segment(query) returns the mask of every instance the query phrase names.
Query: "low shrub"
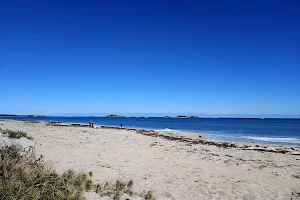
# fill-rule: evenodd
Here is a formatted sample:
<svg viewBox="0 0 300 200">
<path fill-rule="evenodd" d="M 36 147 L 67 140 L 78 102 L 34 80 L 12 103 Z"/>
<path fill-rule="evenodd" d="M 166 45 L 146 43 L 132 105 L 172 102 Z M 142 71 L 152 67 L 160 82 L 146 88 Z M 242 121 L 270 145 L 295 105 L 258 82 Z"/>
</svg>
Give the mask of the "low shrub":
<svg viewBox="0 0 300 200">
<path fill-rule="evenodd" d="M 131 180 L 127 182 L 119 180 L 114 181 L 116 182 L 109 182 L 107 181 L 101 184 L 97 184 L 95 187 L 95 191 L 101 196 L 108 196 L 114 199 L 115 200 L 119 200 L 122 195 L 124 194 L 133 195 L 134 193 L 132 189 L 133 185 L 133 181 Z"/>
<path fill-rule="evenodd" d="M 4 146 L 0 148 L 0 199 L 9 199 L 13 200 L 30 199 L 35 200 L 40 199 L 47 200 L 54 199 L 61 200 L 65 199 L 74 200 L 79 200 L 84 199 L 83 192 L 92 189 L 92 180 L 86 173 L 77 173 L 72 170 L 69 170 L 61 174 L 51 169 L 50 165 L 45 163 L 40 156 L 38 159 L 31 149 L 25 151 L 21 146 L 13 145 L 11 146 Z"/>
<path fill-rule="evenodd" d="M 34 139 L 32 137 L 27 135 L 28 134 L 22 131 L 15 131 L 7 129 L 3 130 L 4 129 L 0 129 L 0 133 L 1 132 L 5 135 L 6 135 L 10 138 L 15 139 L 19 139 L 23 137 L 28 139 L 30 140 Z"/>
<path fill-rule="evenodd" d="M 149 192 L 145 192 L 145 193 L 141 195 L 145 200 L 154 200 L 154 196 L 152 191 L 147 191 Z"/>
<path fill-rule="evenodd" d="M 0 199 L 21 200 L 25 200 L 29 199 L 34 200 L 84 200 L 84 191 L 94 191 L 101 196 L 109 196 L 115 200 L 119 200 L 123 194 L 134 195 L 133 188 L 133 181 L 124 181 L 118 180 L 111 182 L 106 181 L 102 183 L 94 184 L 91 178 L 92 176 L 92 172 L 86 173 L 78 173 L 71 169 L 61 173 L 59 173 L 52 169 L 49 163 L 45 163 L 42 156 L 36 156 L 33 148 L 24 149 L 19 145 L 13 144 L 9 146 L 0 146 Z M 152 192 L 143 192 L 140 196 L 146 200 L 153 200 L 154 198 Z"/>
</svg>

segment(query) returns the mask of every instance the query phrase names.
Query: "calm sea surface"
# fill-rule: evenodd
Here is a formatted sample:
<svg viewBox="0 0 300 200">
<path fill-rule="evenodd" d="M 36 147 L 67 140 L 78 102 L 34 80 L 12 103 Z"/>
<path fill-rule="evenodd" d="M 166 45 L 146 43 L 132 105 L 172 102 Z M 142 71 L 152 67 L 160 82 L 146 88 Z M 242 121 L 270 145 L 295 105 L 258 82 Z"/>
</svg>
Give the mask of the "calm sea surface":
<svg viewBox="0 0 300 200">
<path fill-rule="evenodd" d="M 235 141 L 250 142 L 265 143 L 288 144 L 300 145 L 300 119 L 253 119 L 231 118 L 200 118 L 196 119 L 160 118 L 156 117 L 142 118 L 125 118 L 87 117 L 21 117 L 19 116 L 15 119 L 22 120 L 52 121 L 82 123 L 88 123 L 91 121 L 98 125 L 120 126 L 121 123 L 125 127 L 133 127 L 143 129 L 148 129 L 166 131 L 184 131 L 196 133 L 209 133 L 212 135 L 206 136 L 208 138 Z M 0 117 L 0 119 L 14 119 L 14 117 Z"/>
</svg>

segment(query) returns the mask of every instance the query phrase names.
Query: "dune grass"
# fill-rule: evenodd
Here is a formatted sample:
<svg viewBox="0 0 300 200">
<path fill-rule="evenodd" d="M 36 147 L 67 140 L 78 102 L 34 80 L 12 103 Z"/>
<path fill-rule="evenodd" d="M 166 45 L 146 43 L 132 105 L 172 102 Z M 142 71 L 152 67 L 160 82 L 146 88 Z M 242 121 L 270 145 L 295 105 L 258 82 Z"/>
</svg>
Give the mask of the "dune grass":
<svg viewBox="0 0 300 200">
<path fill-rule="evenodd" d="M 27 136 L 29 135 L 25 132 L 17 130 L 19 131 L 15 131 L 7 129 L 4 130 L 0 128 L 0 132 L 4 133 L 3 134 L 8 136 L 9 138 L 14 139 L 19 139 L 23 137 L 29 139 L 29 140 L 33 140 L 34 139 L 30 136 Z"/>
<path fill-rule="evenodd" d="M 132 189 L 133 183 L 133 181 L 131 180 L 127 182 L 125 181 L 117 180 L 114 182 L 105 181 L 104 183 L 98 184 L 96 185 L 95 190 L 100 196 L 108 196 L 116 200 L 120 199 L 121 196 L 126 193 L 126 194 L 133 195 L 134 193 Z"/>
<path fill-rule="evenodd" d="M 148 192 L 145 191 L 141 193 L 140 196 L 144 198 L 146 200 L 154 200 L 155 198 L 152 191 L 146 191 Z"/>
<path fill-rule="evenodd" d="M 93 191 L 97 193 L 101 196 L 108 196 L 115 200 L 119 200 L 121 196 L 125 193 L 129 195 L 138 194 L 133 191 L 133 180 L 127 181 L 116 180 L 115 182 L 106 182 L 94 184 L 92 180 L 92 172 L 86 173 L 79 173 L 72 170 L 68 170 L 62 173 L 59 173 L 52 169 L 49 163 L 44 163 L 42 156 L 37 157 L 34 152 L 33 148 L 25 149 L 18 145 L 13 144 L 9 146 L 5 145 L 0 147 L 0 199 L 21 200 L 29 199 L 36 200 L 48 200 L 52 199 L 61 200 L 84 200 L 84 192 L 89 191 Z M 154 199 L 152 192 L 145 192 L 139 195 L 146 200 L 150 200 Z"/>
<path fill-rule="evenodd" d="M 117 181 L 106 181 L 100 184 L 96 184 L 95 187 L 95 192 L 99 194 L 101 196 L 108 196 L 112 198 L 114 200 L 119 200 L 123 194 L 127 194 L 131 196 L 133 195 L 137 195 L 141 197 L 146 200 L 153 200 L 155 199 L 153 194 L 152 191 L 143 191 L 143 192 L 139 194 L 133 191 L 133 180 L 125 181 L 119 180 L 115 180 Z"/>
<path fill-rule="evenodd" d="M 61 199 L 79 200 L 84 199 L 84 191 L 92 189 L 92 181 L 89 175 L 82 173 L 77 173 L 71 170 L 69 170 L 61 174 L 57 173 L 56 171 L 52 170 L 50 166 L 44 162 L 41 158 L 37 158 L 32 150 L 30 149 L 26 151 L 21 146 L 13 145 L 11 146 L 4 146 L 0 148 L 0 156 L 1 160 L 0 165 L 0 199 L 9 199 L 13 200 L 26 199 L 34 199 L 32 200 L 43 199 L 48 200 L 52 199 L 63 200 Z"/>
</svg>

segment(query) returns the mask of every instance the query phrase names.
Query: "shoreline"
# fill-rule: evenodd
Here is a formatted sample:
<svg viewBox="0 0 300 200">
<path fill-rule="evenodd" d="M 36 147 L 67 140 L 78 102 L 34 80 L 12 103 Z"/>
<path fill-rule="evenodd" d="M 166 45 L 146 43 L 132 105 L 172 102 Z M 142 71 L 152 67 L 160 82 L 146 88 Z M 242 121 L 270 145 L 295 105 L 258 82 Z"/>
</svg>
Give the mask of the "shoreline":
<svg viewBox="0 0 300 200">
<path fill-rule="evenodd" d="M 175 134 L 179 134 L 184 133 L 184 135 L 188 135 L 193 138 L 197 137 L 200 135 L 204 138 L 208 140 L 215 141 L 221 141 L 234 143 L 238 142 L 239 143 L 251 143 L 260 145 L 264 146 L 268 145 L 285 146 L 300 146 L 300 139 L 298 135 L 293 134 L 288 136 L 283 134 L 279 136 L 276 131 L 272 134 L 268 133 L 269 134 L 259 134 L 247 132 L 239 134 L 234 134 L 236 133 L 231 134 L 230 132 L 214 131 L 210 130 L 206 132 L 206 131 L 197 130 L 181 129 L 177 129 L 173 127 L 173 129 L 165 128 L 154 128 L 150 126 L 153 126 L 148 124 L 149 127 L 145 126 L 146 127 L 140 126 L 133 126 L 127 124 L 123 127 L 128 129 L 147 130 L 151 130 L 165 132 L 171 132 Z M 68 118 L 61 121 L 58 119 L 61 124 L 71 124 L 79 126 L 88 126 L 88 121 L 85 120 L 81 122 L 77 120 L 73 121 L 72 118 Z M 114 123 L 111 125 L 109 121 L 108 124 L 104 123 L 96 122 L 99 126 L 103 127 L 107 127 L 120 128 L 119 124 Z M 43 123 L 47 123 L 50 119 L 45 120 L 41 118 L 33 118 L 31 119 L 15 119 L 22 121 L 38 121 Z M 2 120 L 13 120 L 13 118 L 7 118 Z M 53 119 L 52 122 L 56 122 L 57 119 Z"/>
<path fill-rule="evenodd" d="M 188 144 L 205 145 L 214 146 L 224 148 L 234 148 L 249 151 L 255 151 L 277 153 L 295 155 L 300 155 L 300 146 L 292 144 L 267 144 L 233 141 L 209 139 L 202 137 L 210 134 L 204 133 L 196 133 L 179 131 L 179 132 L 158 131 L 149 129 L 130 128 L 124 127 L 111 126 L 103 125 L 98 125 L 94 128 L 88 124 L 82 123 L 60 123 L 52 122 L 51 124 L 44 121 L 22 120 L 2 120 L 5 121 L 18 121 L 28 123 L 40 123 L 44 124 L 48 126 L 71 127 L 82 127 L 94 129 L 100 129 L 123 130 L 132 131 L 138 134 L 141 134 L 146 136 L 155 137 L 159 137 L 167 140 L 180 142 Z"/>
<path fill-rule="evenodd" d="M 204 138 L 208 140 L 215 141 L 220 141 L 234 143 L 251 143 L 261 145 L 292 146 L 300 146 L 300 139 L 298 136 L 299 134 L 286 135 L 284 134 L 278 135 L 276 131 L 272 134 L 268 133 L 264 134 L 264 133 L 259 134 L 248 132 L 237 134 L 236 133 L 208 130 L 209 131 L 193 130 L 188 129 L 190 128 L 184 129 L 177 129 L 173 127 L 173 129 L 165 128 L 156 128 L 150 127 L 153 125 L 141 126 L 133 126 L 127 124 L 122 128 L 131 129 L 161 132 L 171 132 L 177 135 L 183 133 L 184 135 L 188 135 L 193 138 L 197 137 L 200 135 Z M 77 126 L 84 126 L 82 127 L 88 126 L 88 121 L 84 120 L 81 122 L 77 120 L 73 121 L 71 118 L 67 120 L 65 119 L 59 122 L 61 124 Z M 95 124 L 99 127 L 116 128 L 121 128 L 119 124 L 113 123 L 113 125 L 107 124 L 105 122 L 101 123 L 98 121 L 99 125 Z M 34 122 L 36 121 L 44 123 L 48 123 L 50 119 L 46 120 L 41 118 L 38 119 L 35 118 L 31 119 L 14 119 L 21 121 L 30 121 Z M 10 118 L 2 119 L 3 120 L 15 120 Z M 57 119 L 53 119 L 52 123 L 55 124 L 56 120 Z"/>
</svg>

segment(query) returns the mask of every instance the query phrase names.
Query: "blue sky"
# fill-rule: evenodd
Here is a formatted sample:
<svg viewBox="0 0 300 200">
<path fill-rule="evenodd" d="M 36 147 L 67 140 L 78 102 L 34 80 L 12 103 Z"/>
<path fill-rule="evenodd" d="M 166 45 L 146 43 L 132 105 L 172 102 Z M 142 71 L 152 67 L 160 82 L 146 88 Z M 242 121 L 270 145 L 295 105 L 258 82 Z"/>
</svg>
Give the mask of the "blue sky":
<svg viewBox="0 0 300 200">
<path fill-rule="evenodd" d="M 300 115 L 300 3 L 296 1 L 194 1 L 67 1 L 0 1 L 0 113 L 33 114 L 92 113 L 197 113 L 205 115 L 241 114 L 250 115 L 256 114 L 286 116 Z"/>
</svg>

